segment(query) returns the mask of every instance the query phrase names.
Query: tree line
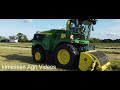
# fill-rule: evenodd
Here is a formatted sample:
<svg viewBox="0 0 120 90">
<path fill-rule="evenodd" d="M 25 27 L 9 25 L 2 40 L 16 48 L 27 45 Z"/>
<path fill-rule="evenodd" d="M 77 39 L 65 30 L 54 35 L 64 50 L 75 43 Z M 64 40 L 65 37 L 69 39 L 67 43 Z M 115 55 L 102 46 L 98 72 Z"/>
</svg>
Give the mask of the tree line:
<svg viewBox="0 0 120 90">
<path fill-rule="evenodd" d="M 19 32 L 17 35 L 13 35 L 8 37 L 10 38 L 3 37 L 5 36 L 0 36 L 0 42 L 10 42 L 10 40 L 18 40 L 18 42 L 32 42 L 32 40 L 28 40 L 27 36 L 24 34 Z"/>
<path fill-rule="evenodd" d="M 102 39 L 96 38 L 92 38 L 88 41 L 90 41 L 90 43 L 120 43 L 120 39 L 114 39 L 116 40 L 108 39 Z"/>
<path fill-rule="evenodd" d="M 8 37 L 10 38 L 3 37 L 5 36 L 0 36 L 0 42 L 9 42 L 9 40 L 16 40 L 17 38 L 18 42 L 32 42 L 32 40 L 28 40 L 27 35 L 24 34 L 19 32 L 17 35 L 13 35 Z M 114 39 L 116 40 L 108 39 L 103 39 L 95 38 L 91 38 L 89 39 L 90 43 L 120 43 L 120 39 Z M 37 32 L 36 31 L 36 33 L 37 33 Z"/>
</svg>

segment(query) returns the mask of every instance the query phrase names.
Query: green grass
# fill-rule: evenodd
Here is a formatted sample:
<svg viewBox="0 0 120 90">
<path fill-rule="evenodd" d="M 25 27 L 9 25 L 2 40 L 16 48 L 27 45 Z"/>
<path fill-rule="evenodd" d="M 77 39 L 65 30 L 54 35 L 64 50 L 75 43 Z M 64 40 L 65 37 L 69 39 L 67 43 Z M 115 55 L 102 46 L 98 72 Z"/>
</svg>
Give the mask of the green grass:
<svg viewBox="0 0 120 90">
<path fill-rule="evenodd" d="M 120 49 L 120 43 L 92 43 L 93 46 L 94 44 L 96 48 L 101 49 Z"/>
<path fill-rule="evenodd" d="M 25 45 L 23 45 L 19 47 L 2 46 L 0 46 L 0 71 L 67 71 L 59 68 L 55 68 L 57 67 L 55 65 L 47 64 L 37 64 L 34 62 L 33 61 L 31 53 L 31 48 L 26 48 L 22 47 Z"/>
<path fill-rule="evenodd" d="M 58 68 L 54 69 L 50 70 L 52 69 L 44 69 L 42 68 L 41 70 L 39 66 L 41 65 L 41 66 L 43 65 L 44 66 L 48 64 L 38 64 L 34 63 L 32 57 L 31 53 L 31 49 L 32 43 L 0 43 L 0 71 L 66 71 L 66 70 Z M 96 50 L 102 51 L 106 53 L 107 54 L 112 65 L 113 70 L 120 70 L 120 43 L 98 43 L 93 45 L 96 45 Z M 11 67 L 9 66 L 13 66 L 18 67 L 16 66 L 22 67 L 23 65 L 23 68 L 21 69 L 19 68 L 15 69 L 9 69 L 7 68 L 8 69 L 3 68 L 3 66 L 7 66 L 8 64 L 9 68 Z M 27 68 L 27 67 L 31 67 L 32 68 Z M 53 64 L 52 66 L 54 66 Z"/>
<path fill-rule="evenodd" d="M 120 54 L 120 50 L 118 49 L 95 49 L 101 51 L 107 54 Z"/>
<path fill-rule="evenodd" d="M 16 47 L 27 48 L 31 48 L 32 47 L 32 43 L 0 43 L 0 47 L 1 46 L 7 47 L 5 46 L 10 47 Z"/>
<path fill-rule="evenodd" d="M 120 43 L 93 43 L 95 44 L 92 44 L 96 46 L 96 50 L 102 51 L 103 52 L 107 54 L 111 63 L 112 69 L 116 71 L 120 71 Z"/>
<path fill-rule="evenodd" d="M 92 43 L 92 45 L 95 45 L 96 49 L 97 50 L 105 52 L 107 54 L 120 54 L 120 43 Z"/>
<path fill-rule="evenodd" d="M 120 60 L 110 60 L 112 69 L 115 71 L 120 71 Z"/>
</svg>

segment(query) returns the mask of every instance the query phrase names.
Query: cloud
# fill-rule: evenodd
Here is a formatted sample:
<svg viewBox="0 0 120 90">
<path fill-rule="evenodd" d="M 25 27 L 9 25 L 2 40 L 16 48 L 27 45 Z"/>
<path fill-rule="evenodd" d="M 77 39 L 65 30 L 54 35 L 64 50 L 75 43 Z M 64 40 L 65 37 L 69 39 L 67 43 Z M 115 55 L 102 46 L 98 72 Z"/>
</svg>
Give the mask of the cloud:
<svg viewBox="0 0 120 90">
<path fill-rule="evenodd" d="M 115 19 L 114 21 L 113 19 L 113 24 L 109 26 L 106 28 L 106 32 L 105 33 L 106 37 L 113 39 L 120 39 L 120 19 Z"/>
<path fill-rule="evenodd" d="M 91 33 L 91 37 L 95 38 L 104 39 L 114 39 L 112 40 L 116 39 L 120 39 L 120 33 L 111 32 L 107 32 L 105 33 L 98 33 L 94 34 L 96 33 L 92 34 Z"/>
<path fill-rule="evenodd" d="M 116 23 L 120 23 L 120 19 L 113 19 L 112 21 Z"/>
<path fill-rule="evenodd" d="M 120 19 L 108 19 L 110 20 L 107 19 L 102 21 L 101 21 L 98 26 L 96 24 L 95 28 L 96 27 L 94 32 L 91 33 L 91 37 L 95 38 L 106 39 L 120 39 Z"/>
<path fill-rule="evenodd" d="M 32 21 L 32 19 L 24 19 L 24 22 L 28 22 L 31 23 Z"/>
<path fill-rule="evenodd" d="M 43 26 L 37 25 L 36 27 L 32 27 L 36 30 L 39 31 L 45 31 L 53 29 L 66 29 L 64 26 L 60 25 L 41 25 Z"/>
<path fill-rule="evenodd" d="M 103 36 L 105 39 L 119 39 L 120 37 L 120 33 L 117 33 L 112 32 L 108 33 L 104 33 Z"/>
</svg>

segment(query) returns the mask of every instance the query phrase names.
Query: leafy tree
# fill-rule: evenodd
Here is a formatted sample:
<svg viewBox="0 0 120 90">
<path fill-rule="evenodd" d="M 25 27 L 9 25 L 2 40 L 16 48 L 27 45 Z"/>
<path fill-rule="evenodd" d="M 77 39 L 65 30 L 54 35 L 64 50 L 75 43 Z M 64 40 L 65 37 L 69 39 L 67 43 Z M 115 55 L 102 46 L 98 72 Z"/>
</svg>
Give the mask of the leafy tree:
<svg viewBox="0 0 120 90">
<path fill-rule="evenodd" d="M 91 38 L 90 41 L 90 43 L 101 43 L 101 40 L 98 38 Z"/>
<path fill-rule="evenodd" d="M 17 38 L 14 34 L 13 36 L 9 36 L 9 40 L 10 39 L 16 40 Z"/>
<path fill-rule="evenodd" d="M 26 35 L 23 35 L 22 40 L 24 42 L 28 42 L 28 39 Z"/>
<path fill-rule="evenodd" d="M 0 43 L 2 39 L 2 36 L 0 36 Z"/>
<path fill-rule="evenodd" d="M 22 33 L 18 33 L 17 35 L 19 43 L 20 42 L 28 42 L 28 39 L 26 35 Z"/>
<path fill-rule="evenodd" d="M 19 43 L 20 42 L 22 42 L 22 38 L 24 34 L 22 33 L 18 33 L 17 35 Z"/>
</svg>

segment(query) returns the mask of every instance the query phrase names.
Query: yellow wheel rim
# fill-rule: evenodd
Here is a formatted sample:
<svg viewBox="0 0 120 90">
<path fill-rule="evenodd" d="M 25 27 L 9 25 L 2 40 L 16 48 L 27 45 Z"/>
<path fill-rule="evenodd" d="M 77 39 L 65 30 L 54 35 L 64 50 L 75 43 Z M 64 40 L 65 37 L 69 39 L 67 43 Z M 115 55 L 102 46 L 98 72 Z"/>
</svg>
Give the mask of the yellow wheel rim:
<svg viewBox="0 0 120 90">
<path fill-rule="evenodd" d="M 41 54 L 38 52 L 36 52 L 35 54 L 35 58 L 38 62 L 41 58 Z"/>
<path fill-rule="evenodd" d="M 66 49 L 62 49 L 58 52 L 58 56 L 57 57 L 59 62 L 64 65 L 69 63 L 70 59 L 70 55 L 68 51 Z"/>
</svg>

